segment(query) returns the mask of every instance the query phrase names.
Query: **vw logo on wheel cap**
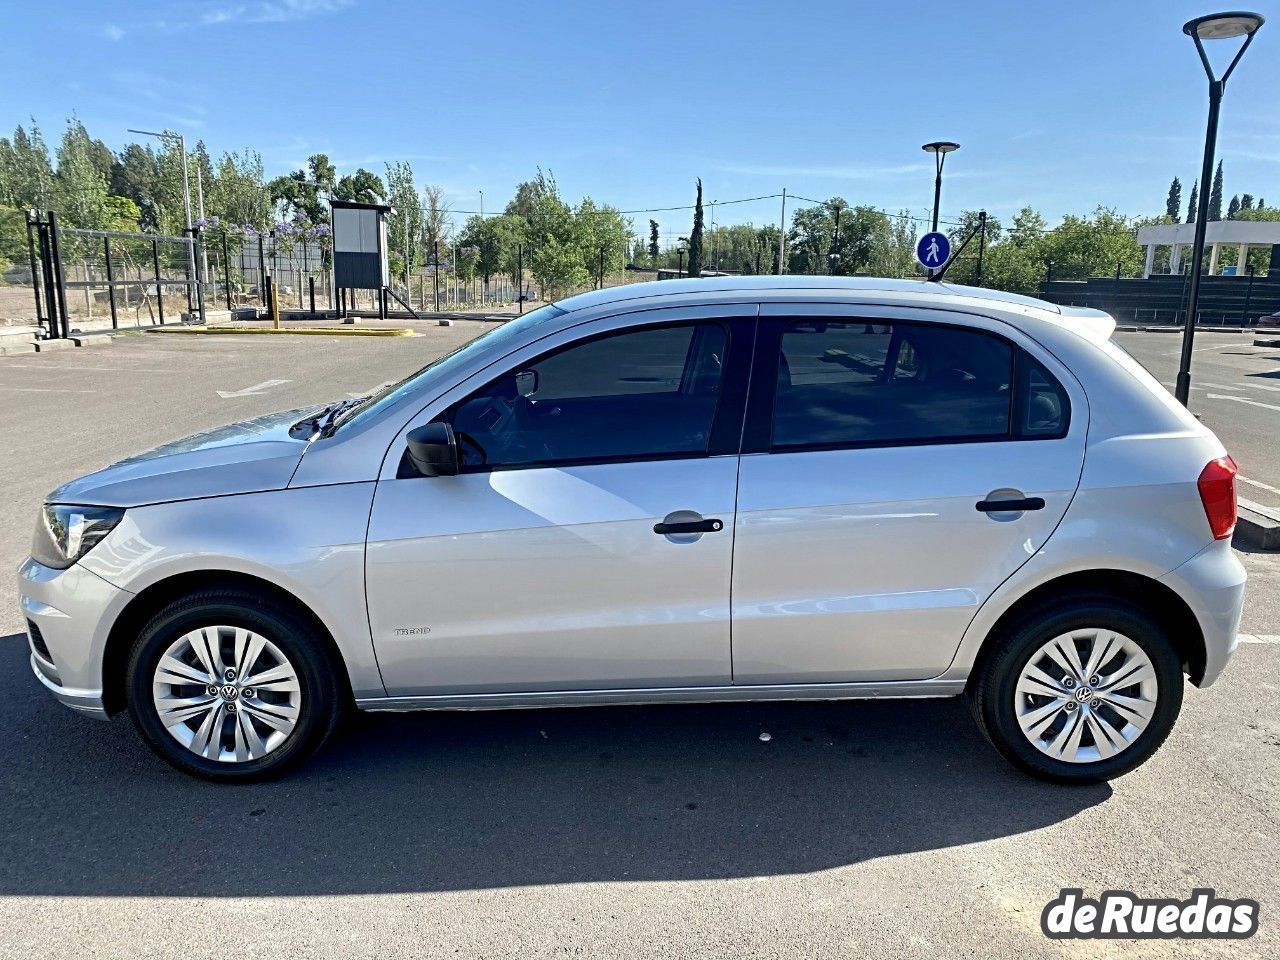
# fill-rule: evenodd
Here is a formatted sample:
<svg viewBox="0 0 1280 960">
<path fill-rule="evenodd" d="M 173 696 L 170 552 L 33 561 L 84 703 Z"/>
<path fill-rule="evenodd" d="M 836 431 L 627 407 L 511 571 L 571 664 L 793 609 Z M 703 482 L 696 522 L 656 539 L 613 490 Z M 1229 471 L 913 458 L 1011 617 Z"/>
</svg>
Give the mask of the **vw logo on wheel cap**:
<svg viewBox="0 0 1280 960">
<path fill-rule="evenodd" d="M 222 686 L 220 689 L 221 696 L 226 700 L 233 700 L 237 698 L 238 694 L 238 688 L 233 684 L 228 683 Z"/>
</svg>

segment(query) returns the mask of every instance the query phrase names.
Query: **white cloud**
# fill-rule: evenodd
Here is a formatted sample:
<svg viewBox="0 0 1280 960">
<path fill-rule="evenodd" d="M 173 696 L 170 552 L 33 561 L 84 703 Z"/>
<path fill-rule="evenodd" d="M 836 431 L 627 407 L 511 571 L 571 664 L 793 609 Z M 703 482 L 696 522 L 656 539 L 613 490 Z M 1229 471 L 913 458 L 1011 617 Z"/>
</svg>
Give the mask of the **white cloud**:
<svg viewBox="0 0 1280 960">
<path fill-rule="evenodd" d="M 336 13 L 353 5 L 355 0 L 255 0 L 255 2 L 229 4 L 205 11 L 200 17 L 200 23 L 207 25 L 215 25 L 225 23 L 274 23 L 293 22 Z"/>
<path fill-rule="evenodd" d="M 109 24 L 102 28 L 102 36 L 107 39 L 113 41 L 119 41 L 125 37 L 126 31 L 117 25 Z"/>
</svg>

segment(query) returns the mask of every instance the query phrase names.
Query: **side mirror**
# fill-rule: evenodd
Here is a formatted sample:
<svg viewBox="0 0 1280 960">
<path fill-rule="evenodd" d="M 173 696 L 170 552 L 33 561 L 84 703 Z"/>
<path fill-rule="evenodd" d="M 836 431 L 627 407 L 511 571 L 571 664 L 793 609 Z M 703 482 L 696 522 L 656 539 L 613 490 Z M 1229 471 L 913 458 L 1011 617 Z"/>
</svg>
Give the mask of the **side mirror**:
<svg viewBox="0 0 1280 960">
<path fill-rule="evenodd" d="M 435 422 L 414 429 L 407 434 L 407 456 L 418 473 L 425 477 L 450 476 L 457 475 L 459 471 L 459 455 L 457 442 L 452 427 L 447 423 Z"/>
<path fill-rule="evenodd" d="M 519 396 L 523 398 L 529 398 L 537 391 L 539 384 L 539 376 L 536 370 L 523 370 L 518 372 L 514 375 L 516 390 Z"/>
</svg>

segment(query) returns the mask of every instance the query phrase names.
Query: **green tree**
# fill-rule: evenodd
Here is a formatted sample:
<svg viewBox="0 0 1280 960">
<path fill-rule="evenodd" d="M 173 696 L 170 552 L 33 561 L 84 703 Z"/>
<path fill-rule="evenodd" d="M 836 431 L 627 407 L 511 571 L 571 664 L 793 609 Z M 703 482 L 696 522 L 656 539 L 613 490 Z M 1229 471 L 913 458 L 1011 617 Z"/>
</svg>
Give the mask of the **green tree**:
<svg viewBox="0 0 1280 960">
<path fill-rule="evenodd" d="M 387 195 L 386 187 L 378 176 L 363 168 L 359 168 L 352 174 L 342 176 L 337 182 L 333 191 L 334 198 L 342 201 L 367 204 L 383 203 Z"/>
<path fill-rule="evenodd" d="M 84 126 L 77 118 L 69 121 L 57 154 L 57 168 L 54 193 L 55 204 L 69 226 L 91 229 L 102 229 L 106 221 L 107 179 L 94 163 L 92 143 Z"/>
<path fill-rule="evenodd" d="M 1223 190 L 1223 163 L 1220 159 L 1213 179 L 1208 210 L 1208 222 L 1215 222 L 1221 220 L 1222 216 Z"/>
<path fill-rule="evenodd" d="M 1227 219 L 1231 220 L 1235 219 L 1237 214 L 1241 208 L 1241 202 L 1238 195 L 1233 195 L 1228 205 L 1227 215 Z"/>
<path fill-rule="evenodd" d="M 687 276 L 694 277 L 700 277 L 703 261 L 703 243 L 704 227 L 703 192 L 700 178 L 697 178 L 696 195 L 693 225 L 688 239 L 687 262 Z"/>
<path fill-rule="evenodd" d="M 659 244 L 659 223 L 655 220 L 649 219 L 649 239 L 647 252 L 651 265 L 656 266 L 660 251 Z"/>
<path fill-rule="evenodd" d="M 104 209 L 103 229 L 121 232 L 136 232 L 140 230 L 140 222 L 141 212 L 137 204 L 131 198 L 114 195 L 109 195 L 106 199 Z"/>
<path fill-rule="evenodd" d="M 1169 190 L 1166 203 L 1166 214 L 1169 218 L 1170 222 L 1176 222 L 1180 214 L 1181 208 L 1181 204 L 1182 186 L 1179 178 L 1175 176 L 1172 181 Z"/>
<path fill-rule="evenodd" d="M 569 230 L 572 245 L 577 251 L 584 268 L 589 275 L 596 276 L 599 272 L 601 254 L 603 250 L 605 274 L 619 271 L 625 267 L 632 225 L 616 208 L 606 205 L 599 207 L 588 197 L 582 200 L 574 211 Z"/>
<path fill-rule="evenodd" d="M 1198 180 L 1194 181 L 1190 192 L 1185 220 L 1186 223 L 1194 223 L 1196 217 L 1198 205 Z"/>
<path fill-rule="evenodd" d="M 210 214 L 218 217 L 224 224 L 261 229 L 267 227 L 272 215 L 272 204 L 265 181 L 263 164 L 259 153 L 247 150 L 242 153 L 225 152 L 218 163 L 211 187 L 206 190 L 207 209 Z"/>
<path fill-rule="evenodd" d="M 1091 217 L 1066 216 L 1062 223 L 1044 236 L 1041 247 L 1044 257 L 1055 264 L 1055 275 L 1079 278 L 1112 275 L 1118 268 L 1122 274 L 1133 274 L 1142 267 L 1143 253 L 1136 240 L 1136 233 L 1132 223 L 1111 209 L 1098 206 Z"/>
<path fill-rule="evenodd" d="M 422 206 L 415 183 L 412 169 L 407 162 L 386 163 L 386 181 L 388 192 L 388 202 L 394 211 L 388 224 L 390 241 L 401 257 L 404 280 L 407 289 L 414 270 L 419 263 L 419 247 L 422 237 Z"/>
<path fill-rule="evenodd" d="M 1240 198 L 1240 210 L 1248 210 L 1253 208 L 1254 200 L 1253 196 L 1248 193 L 1243 193 Z"/>
<path fill-rule="evenodd" d="M 49 207 L 53 198 L 54 174 L 47 147 L 37 124 L 32 120 L 30 134 L 19 124 L 15 129 L 12 140 L 0 139 L 0 202 L 20 209 L 33 207 L 44 209 Z"/>
</svg>

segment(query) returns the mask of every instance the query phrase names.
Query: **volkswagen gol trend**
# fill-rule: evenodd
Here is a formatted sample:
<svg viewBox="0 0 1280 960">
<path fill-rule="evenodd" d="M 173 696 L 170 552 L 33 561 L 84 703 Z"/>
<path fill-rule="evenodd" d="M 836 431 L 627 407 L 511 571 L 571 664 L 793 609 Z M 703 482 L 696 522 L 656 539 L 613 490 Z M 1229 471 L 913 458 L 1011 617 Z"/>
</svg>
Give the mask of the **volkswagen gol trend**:
<svg viewBox="0 0 1280 960">
<path fill-rule="evenodd" d="M 346 707 L 392 710 L 964 695 L 995 748 L 1024 771 L 1061 783 L 1110 779 L 1143 763 L 1172 731 L 1188 679 L 1201 688 L 1217 679 L 1235 646 L 1246 575 L 1229 546 L 1235 519 L 1234 465 L 1220 442 L 1111 339 L 1110 317 L 989 291 L 918 282 L 797 277 L 674 281 L 595 292 L 531 311 L 364 399 L 252 420 L 170 444 L 66 484 L 49 496 L 18 579 L 35 675 L 66 706 L 99 718 L 127 711 L 154 752 L 183 771 L 216 780 L 273 776 L 319 748 Z"/>
</svg>

